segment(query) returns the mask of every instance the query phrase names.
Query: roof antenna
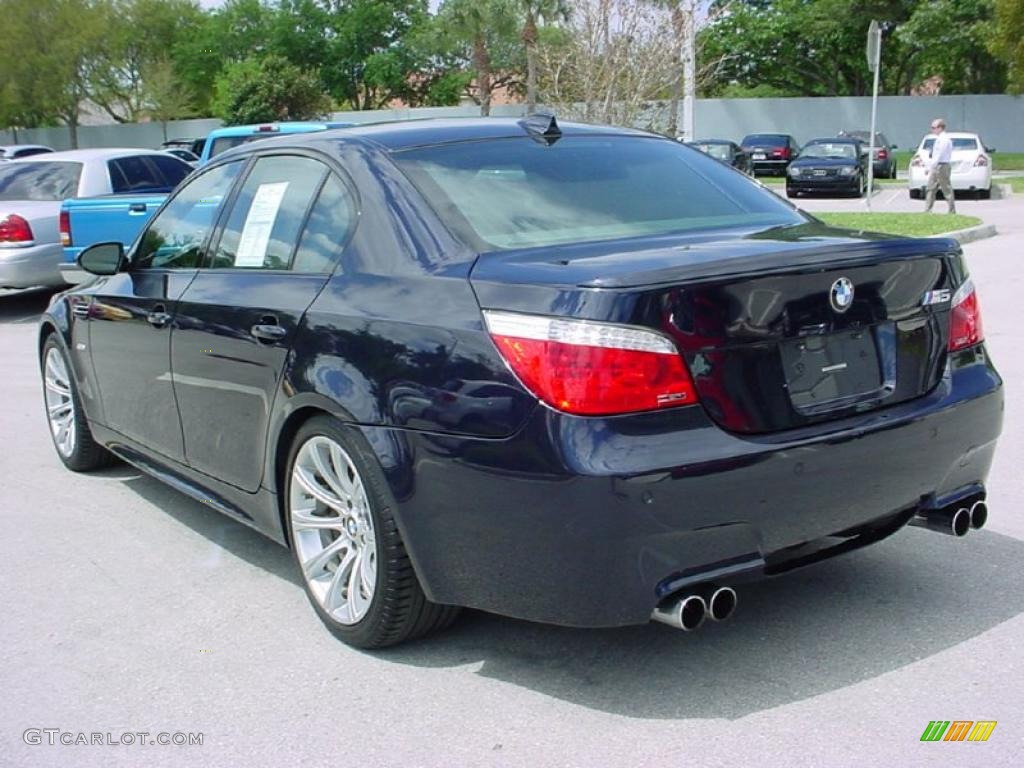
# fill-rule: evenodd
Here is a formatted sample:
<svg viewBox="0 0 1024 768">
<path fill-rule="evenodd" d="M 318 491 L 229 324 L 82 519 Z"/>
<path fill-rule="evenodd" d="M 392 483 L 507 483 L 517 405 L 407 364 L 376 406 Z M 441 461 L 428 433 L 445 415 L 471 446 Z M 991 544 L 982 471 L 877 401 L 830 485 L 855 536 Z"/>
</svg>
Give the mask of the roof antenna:
<svg viewBox="0 0 1024 768">
<path fill-rule="evenodd" d="M 562 132 L 557 124 L 555 116 L 552 112 L 539 111 L 530 114 L 518 122 L 532 138 L 549 146 L 554 144 L 562 136 Z"/>
</svg>

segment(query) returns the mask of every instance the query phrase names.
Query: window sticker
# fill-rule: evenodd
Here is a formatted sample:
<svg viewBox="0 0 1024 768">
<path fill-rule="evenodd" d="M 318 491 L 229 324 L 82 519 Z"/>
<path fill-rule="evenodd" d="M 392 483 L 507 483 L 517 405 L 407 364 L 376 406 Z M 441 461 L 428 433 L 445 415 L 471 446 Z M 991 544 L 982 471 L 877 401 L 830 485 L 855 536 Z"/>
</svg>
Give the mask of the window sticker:
<svg viewBox="0 0 1024 768">
<path fill-rule="evenodd" d="M 277 182 L 259 185 L 247 215 L 239 243 L 234 266 L 239 267 L 263 267 L 270 236 L 284 195 L 290 182 Z"/>
</svg>

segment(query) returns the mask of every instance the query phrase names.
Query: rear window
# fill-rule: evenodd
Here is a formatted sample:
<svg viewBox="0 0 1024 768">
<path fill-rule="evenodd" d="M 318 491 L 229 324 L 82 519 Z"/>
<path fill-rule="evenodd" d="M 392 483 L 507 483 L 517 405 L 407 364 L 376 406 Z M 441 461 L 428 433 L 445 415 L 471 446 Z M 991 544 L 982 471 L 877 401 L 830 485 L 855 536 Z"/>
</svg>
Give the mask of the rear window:
<svg viewBox="0 0 1024 768">
<path fill-rule="evenodd" d="M 209 157 L 212 158 L 228 150 L 243 144 L 280 135 L 279 133 L 269 132 L 262 132 L 241 136 L 228 136 L 218 137 L 212 140 Z"/>
<path fill-rule="evenodd" d="M 526 137 L 425 147 L 397 152 L 393 156 L 450 227 L 478 249 L 535 247 L 563 243 L 666 234 L 704 228 L 739 226 L 775 226 L 801 223 L 805 220 L 777 197 L 707 155 L 689 150 L 674 141 L 642 137 L 614 136 L 606 137 L 565 137 L 550 146 Z"/>
<path fill-rule="evenodd" d="M 745 137 L 742 142 L 743 146 L 754 145 L 779 146 L 786 146 L 788 137 L 786 135 L 770 134 L 753 134 Z"/>
<path fill-rule="evenodd" d="M 973 138 L 953 138 L 953 150 L 978 150 L 978 141 Z M 930 151 L 935 142 L 935 138 L 927 138 L 921 147 L 925 151 Z"/>
<path fill-rule="evenodd" d="M 14 162 L 0 166 L 0 200 L 59 201 L 76 196 L 82 167 L 80 162 Z"/>
</svg>

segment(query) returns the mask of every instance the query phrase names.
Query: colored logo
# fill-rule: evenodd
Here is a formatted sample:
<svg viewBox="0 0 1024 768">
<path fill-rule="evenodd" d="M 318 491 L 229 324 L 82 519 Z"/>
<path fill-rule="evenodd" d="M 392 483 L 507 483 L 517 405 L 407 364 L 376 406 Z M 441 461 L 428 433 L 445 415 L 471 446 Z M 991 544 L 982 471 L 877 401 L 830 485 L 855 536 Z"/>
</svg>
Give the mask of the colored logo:
<svg viewBox="0 0 1024 768">
<path fill-rule="evenodd" d="M 998 721 L 930 721 L 921 737 L 920 741 L 988 741 Z"/>
<path fill-rule="evenodd" d="M 830 292 L 830 302 L 833 309 L 837 312 L 842 313 L 849 309 L 852 304 L 854 296 L 854 287 L 852 282 L 849 278 L 841 277 L 832 284 Z"/>
</svg>

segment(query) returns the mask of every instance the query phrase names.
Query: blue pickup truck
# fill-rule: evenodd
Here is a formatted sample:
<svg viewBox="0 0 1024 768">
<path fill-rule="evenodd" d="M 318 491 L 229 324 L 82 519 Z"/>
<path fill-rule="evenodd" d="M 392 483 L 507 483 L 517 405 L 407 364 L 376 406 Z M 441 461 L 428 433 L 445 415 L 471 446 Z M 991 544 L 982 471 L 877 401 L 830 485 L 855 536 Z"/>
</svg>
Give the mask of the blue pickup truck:
<svg viewBox="0 0 1024 768">
<path fill-rule="evenodd" d="M 146 223 L 165 200 L 170 190 L 158 192 L 116 194 L 65 200 L 61 206 L 60 223 L 61 240 L 64 247 L 64 266 L 61 271 L 67 281 L 74 272 L 78 254 L 88 246 L 101 242 L 120 242 L 127 246 L 133 242 Z M 240 144 L 282 135 L 321 131 L 352 126 L 350 123 L 310 122 L 283 122 L 270 124 L 233 126 L 216 129 L 207 136 L 198 165 L 202 166 L 218 154 Z M 145 189 L 140 180 L 135 189 Z"/>
</svg>

